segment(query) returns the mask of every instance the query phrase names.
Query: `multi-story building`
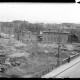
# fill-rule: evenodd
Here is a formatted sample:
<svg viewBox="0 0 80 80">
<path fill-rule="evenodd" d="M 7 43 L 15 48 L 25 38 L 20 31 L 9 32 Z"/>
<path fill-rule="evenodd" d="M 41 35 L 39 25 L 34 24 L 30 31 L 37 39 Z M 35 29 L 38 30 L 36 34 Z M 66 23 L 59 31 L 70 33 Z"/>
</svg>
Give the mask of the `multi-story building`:
<svg viewBox="0 0 80 80">
<path fill-rule="evenodd" d="M 32 33 L 29 31 L 24 31 L 24 33 L 23 31 L 19 37 L 19 40 L 24 43 L 33 42 L 35 42 L 37 38 L 36 34 Z"/>
<path fill-rule="evenodd" d="M 0 28 L 1 32 L 7 34 L 12 35 L 14 33 L 14 29 L 13 28 L 12 23 L 8 22 L 10 23 L 7 22 L 4 22 L 1 26 Z"/>
<path fill-rule="evenodd" d="M 43 43 L 58 43 L 59 41 L 60 40 L 61 43 L 65 43 L 68 42 L 68 35 L 69 35 L 69 32 L 58 32 L 58 31 L 43 31 L 42 41 Z M 60 35 L 60 36 L 59 36 Z M 60 38 L 60 39 L 59 39 Z"/>
</svg>

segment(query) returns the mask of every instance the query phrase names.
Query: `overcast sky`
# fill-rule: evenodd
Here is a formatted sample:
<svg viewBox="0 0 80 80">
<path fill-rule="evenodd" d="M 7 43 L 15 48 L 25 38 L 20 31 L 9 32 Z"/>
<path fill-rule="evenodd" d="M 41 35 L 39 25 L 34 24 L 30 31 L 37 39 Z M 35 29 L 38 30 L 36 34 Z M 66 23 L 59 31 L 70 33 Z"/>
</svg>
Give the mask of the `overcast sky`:
<svg viewBox="0 0 80 80">
<path fill-rule="evenodd" d="M 40 3 L 0 3 L 0 21 L 8 21 L 19 20 L 23 20 L 28 21 L 33 23 L 37 22 L 41 22 L 48 23 L 46 22 L 51 23 L 60 23 L 65 22 L 80 23 L 80 5 L 76 3 L 68 3 L 64 4 L 56 3 L 58 4 L 52 3 L 42 3 L 44 4 Z"/>
</svg>

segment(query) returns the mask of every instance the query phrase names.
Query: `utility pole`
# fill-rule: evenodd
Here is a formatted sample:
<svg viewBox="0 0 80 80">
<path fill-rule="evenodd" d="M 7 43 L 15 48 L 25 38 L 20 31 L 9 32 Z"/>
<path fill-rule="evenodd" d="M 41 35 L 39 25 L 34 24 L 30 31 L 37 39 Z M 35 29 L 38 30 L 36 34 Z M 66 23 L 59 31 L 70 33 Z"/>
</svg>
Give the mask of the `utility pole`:
<svg viewBox="0 0 80 80">
<path fill-rule="evenodd" d="M 58 28 L 58 66 L 60 66 L 60 59 L 59 61 L 60 57 L 59 59 L 60 55 L 60 30 Z M 60 26 L 59 25 L 59 27 L 60 27 Z"/>
</svg>

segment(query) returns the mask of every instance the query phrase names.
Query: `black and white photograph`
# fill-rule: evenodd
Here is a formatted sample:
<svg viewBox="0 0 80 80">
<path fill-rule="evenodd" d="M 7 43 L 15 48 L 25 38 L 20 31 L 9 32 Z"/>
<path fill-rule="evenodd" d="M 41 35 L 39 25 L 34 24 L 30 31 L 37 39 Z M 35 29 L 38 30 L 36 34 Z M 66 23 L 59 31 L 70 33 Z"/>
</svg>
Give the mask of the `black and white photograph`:
<svg viewBox="0 0 80 80">
<path fill-rule="evenodd" d="M 54 78 L 80 78 L 80 5 L 76 3 L 29 3 L 25 2 L 27 3 L 0 3 L 0 47 L 0 78 Z"/>
</svg>

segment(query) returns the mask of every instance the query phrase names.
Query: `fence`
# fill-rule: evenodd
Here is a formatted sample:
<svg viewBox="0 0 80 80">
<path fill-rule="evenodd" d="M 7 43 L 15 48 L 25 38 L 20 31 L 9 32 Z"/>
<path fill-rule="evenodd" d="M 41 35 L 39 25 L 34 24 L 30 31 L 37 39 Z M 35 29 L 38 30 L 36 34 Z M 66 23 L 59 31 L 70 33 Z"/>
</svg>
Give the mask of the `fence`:
<svg viewBox="0 0 80 80">
<path fill-rule="evenodd" d="M 61 63 L 62 63 L 62 65 L 68 62 L 68 58 L 64 59 L 63 59 Z"/>
<path fill-rule="evenodd" d="M 38 72 L 31 77 L 37 77 L 35 78 L 40 77 L 44 75 L 45 75 L 50 72 L 57 67 L 55 66 L 57 65 L 51 64 L 52 65 L 48 65 L 47 68 L 44 68 L 46 69 L 40 72 Z"/>
<path fill-rule="evenodd" d="M 78 53 L 78 54 L 70 56 L 70 60 L 72 60 L 80 55 L 80 53 Z M 68 58 L 62 60 L 62 64 L 64 64 L 68 62 Z"/>
<path fill-rule="evenodd" d="M 43 76 L 52 71 L 52 70 L 57 68 L 59 66 L 52 64 L 48 66 L 46 67 L 48 68 L 44 68 L 46 69 L 40 72 L 38 72 L 31 77 L 37 77 L 35 78 Z M 78 54 L 70 56 L 70 60 L 72 60 L 80 55 L 80 53 L 78 53 Z M 61 65 L 62 65 L 68 62 L 68 58 L 64 59 L 62 61 L 60 60 Z"/>
<path fill-rule="evenodd" d="M 80 57 L 80 53 L 79 53 L 75 55 L 73 55 L 70 57 L 72 61 L 75 57 L 76 59 L 79 55 Z"/>
</svg>

